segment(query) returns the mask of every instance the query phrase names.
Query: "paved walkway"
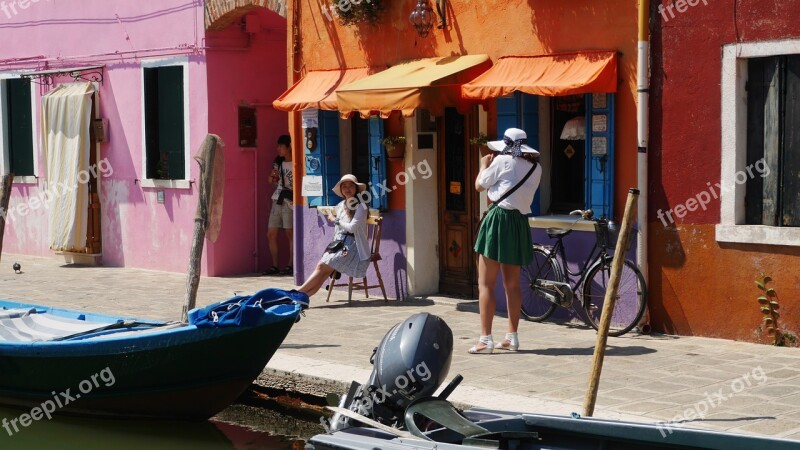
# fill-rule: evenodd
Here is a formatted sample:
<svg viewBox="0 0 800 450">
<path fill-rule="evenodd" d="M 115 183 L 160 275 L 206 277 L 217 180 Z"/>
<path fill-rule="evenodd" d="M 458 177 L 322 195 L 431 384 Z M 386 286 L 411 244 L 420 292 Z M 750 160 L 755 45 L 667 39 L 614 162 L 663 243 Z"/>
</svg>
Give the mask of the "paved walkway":
<svg viewBox="0 0 800 450">
<path fill-rule="evenodd" d="M 428 312 L 443 317 L 454 333 L 454 352 L 448 380 L 459 372 L 465 379 L 450 399 L 462 404 L 550 414 L 581 412 L 597 333 L 580 325 L 523 322 L 520 328 L 521 352 L 486 355 L 467 355 L 466 350 L 477 337 L 479 319 L 474 303 L 440 297 L 411 301 L 358 300 L 348 307 L 345 292 L 336 292 L 331 302 L 326 304 L 323 292 L 312 298 L 312 307 L 293 329 L 260 378 L 265 385 L 274 379 L 302 390 L 327 389 L 340 390 L 352 380 L 364 383 L 372 369 L 368 357 L 390 327 L 417 312 Z M 596 417 L 650 422 L 675 421 L 675 426 L 690 426 L 782 437 L 800 441 L 800 349 L 776 347 L 716 339 L 654 335 L 632 335 L 609 339 L 595 413 Z M 0 298 L 153 319 L 179 320 L 186 280 L 186 275 L 142 270 L 64 265 L 63 260 L 4 254 L 0 268 Z M 198 300 L 200 306 L 241 293 L 249 293 L 268 286 L 290 288 L 294 285 L 289 277 L 201 278 Z M 505 318 L 495 318 L 496 337 L 503 334 Z M 15 274 L 11 268 L 13 261 L 21 262 L 22 274 Z"/>
</svg>

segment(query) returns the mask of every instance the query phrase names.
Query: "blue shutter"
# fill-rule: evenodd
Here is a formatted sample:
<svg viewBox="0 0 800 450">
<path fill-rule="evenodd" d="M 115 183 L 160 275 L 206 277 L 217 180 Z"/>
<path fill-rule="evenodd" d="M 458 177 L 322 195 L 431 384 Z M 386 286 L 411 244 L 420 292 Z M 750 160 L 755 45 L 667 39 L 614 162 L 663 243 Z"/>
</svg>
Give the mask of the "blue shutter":
<svg viewBox="0 0 800 450">
<path fill-rule="evenodd" d="M 330 190 L 340 178 L 339 149 L 339 136 L 338 113 L 334 111 L 318 111 L 317 149 L 310 150 L 305 146 L 306 164 L 306 175 L 322 176 L 323 196 L 307 196 L 307 204 L 311 207 L 330 205 L 335 205 L 340 199 Z"/>
<path fill-rule="evenodd" d="M 528 137 L 528 144 L 538 150 L 539 148 L 539 104 L 538 97 L 533 95 L 516 92 L 510 96 L 497 98 L 497 128 L 498 138 L 502 139 L 504 131 L 509 128 L 520 128 L 524 130 Z M 531 205 L 532 215 L 540 215 L 540 188 L 536 193 L 533 201 Z"/>
<path fill-rule="evenodd" d="M 370 208 L 385 210 L 388 208 L 388 199 L 386 194 L 382 189 L 377 187 L 386 180 L 386 158 L 385 149 L 381 142 L 384 132 L 383 121 L 380 117 L 374 116 L 369 118 L 369 176 L 371 196 Z M 392 185 L 386 187 L 392 190 Z"/>
<path fill-rule="evenodd" d="M 520 127 L 519 94 L 515 92 L 513 95 L 497 98 L 497 138 L 502 139 L 504 131 L 509 128 L 516 128 Z"/>
<path fill-rule="evenodd" d="M 539 104 L 538 97 L 533 95 L 521 93 L 516 93 L 521 95 L 522 113 L 522 129 L 527 133 L 528 145 L 539 151 Z M 541 214 L 540 207 L 541 188 L 537 190 L 531 205 L 532 215 L 537 216 Z"/>
<path fill-rule="evenodd" d="M 592 209 L 597 217 L 613 218 L 614 172 L 614 94 L 586 94 L 586 101 L 586 197 L 586 207 Z M 604 130 L 593 131 L 593 117 L 600 118 L 604 116 L 606 124 Z"/>
</svg>

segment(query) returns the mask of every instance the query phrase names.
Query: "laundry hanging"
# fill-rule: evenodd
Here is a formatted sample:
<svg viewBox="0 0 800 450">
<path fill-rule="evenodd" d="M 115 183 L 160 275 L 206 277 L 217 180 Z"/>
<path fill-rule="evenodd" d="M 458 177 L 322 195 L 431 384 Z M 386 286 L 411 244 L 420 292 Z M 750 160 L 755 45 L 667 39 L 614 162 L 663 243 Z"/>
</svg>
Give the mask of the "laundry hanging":
<svg viewBox="0 0 800 450">
<path fill-rule="evenodd" d="M 91 97 L 95 90 L 91 83 L 69 83 L 60 85 L 42 97 L 42 134 L 43 152 L 46 164 L 46 180 L 42 188 L 47 194 L 46 198 L 49 221 L 49 246 L 52 251 L 66 251 L 83 252 L 86 246 L 89 194 L 90 127 L 92 102 Z"/>
</svg>

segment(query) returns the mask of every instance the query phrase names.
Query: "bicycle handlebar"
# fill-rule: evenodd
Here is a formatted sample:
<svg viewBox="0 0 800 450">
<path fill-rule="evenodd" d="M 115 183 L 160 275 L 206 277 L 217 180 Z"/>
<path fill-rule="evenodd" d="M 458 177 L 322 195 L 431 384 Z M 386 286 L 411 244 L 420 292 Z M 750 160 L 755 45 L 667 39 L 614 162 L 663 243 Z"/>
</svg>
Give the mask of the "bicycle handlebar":
<svg viewBox="0 0 800 450">
<path fill-rule="evenodd" d="M 570 212 L 569 215 L 580 215 L 582 219 L 587 220 L 592 220 L 593 216 L 593 211 L 592 209 L 582 210 L 578 209 Z"/>
</svg>

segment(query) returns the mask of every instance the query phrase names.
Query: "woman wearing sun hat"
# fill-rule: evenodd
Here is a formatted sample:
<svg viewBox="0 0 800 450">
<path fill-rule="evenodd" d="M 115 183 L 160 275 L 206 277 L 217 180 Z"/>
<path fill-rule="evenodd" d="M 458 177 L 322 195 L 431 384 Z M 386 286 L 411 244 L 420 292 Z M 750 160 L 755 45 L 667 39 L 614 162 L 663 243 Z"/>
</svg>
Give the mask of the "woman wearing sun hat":
<svg viewBox="0 0 800 450">
<path fill-rule="evenodd" d="M 361 202 L 357 194 L 366 190 L 366 184 L 358 182 L 357 178 L 350 173 L 342 177 L 332 190 L 338 196 L 344 198 L 334 209 L 335 213 L 329 210 L 327 218 L 335 224 L 334 240 L 344 240 L 344 244 L 341 249 L 333 253 L 326 252 L 311 275 L 298 290 L 311 296 L 317 292 L 334 271 L 356 278 L 364 278 L 370 261 L 370 251 L 366 233 L 368 214 L 368 207 Z"/>
<path fill-rule="evenodd" d="M 515 128 L 505 130 L 503 140 L 487 142 L 487 146 L 494 152 L 481 158 L 479 172 L 475 183 L 476 191 L 487 191 L 492 204 L 480 227 L 474 249 L 478 256 L 479 301 L 481 324 L 481 335 L 477 344 L 469 349 L 469 353 L 491 353 L 496 349 L 516 351 L 519 345 L 517 334 L 521 304 L 520 269 L 532 261 L 532 245 L 527 215 L 531 213 L 530 207 L 541 178 L 542 170 L 538 163 L 539 152 L 528 145 L 525 131 Z M 504 340 L 495 344 L 492 338 L 492 323 L 496 308 L 494 289 L 498 274 L 501 272 L 507 300 L 509 324 Z"/>
</svg>

